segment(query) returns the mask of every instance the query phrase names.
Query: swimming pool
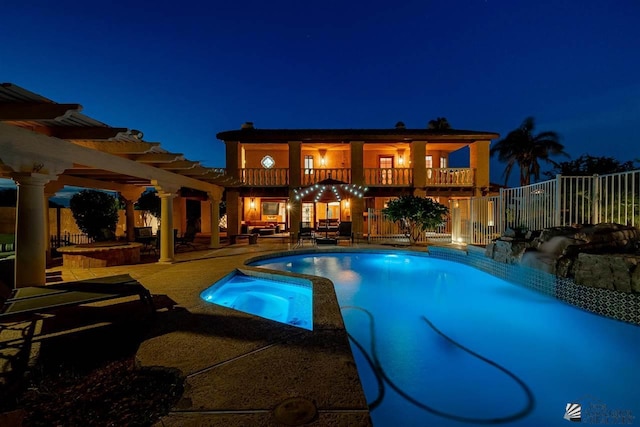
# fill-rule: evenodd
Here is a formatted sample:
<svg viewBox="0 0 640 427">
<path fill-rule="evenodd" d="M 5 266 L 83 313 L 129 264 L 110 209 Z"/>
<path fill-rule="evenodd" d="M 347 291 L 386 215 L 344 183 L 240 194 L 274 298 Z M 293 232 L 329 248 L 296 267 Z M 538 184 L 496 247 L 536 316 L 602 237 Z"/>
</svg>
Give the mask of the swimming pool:
<svg viewBox="0 0 640 427">
<path fill-rule="evenodd" d="M 409 254 L 352 252 L 296 255 L 253 262 L 254 266 L 326 277 L 334 282 L 364 390 L 375 426 L 450 426 L 499 424 L 513 426 L 566 426 L 565 412 L 568 404 L 580 403 L 583 422 L 608 420 L 609 424 L 624 424 L 640 414 L 640 405 L 636 390 L 640 380 L 640 327 L 589 313 L 458 263 Z"/>
<path fill-rule="evenodd" d="M 288 283 L 262 277 L 244 274 L 240 272 L 236 272 L 216 283 L 201 293 L 201 298 L 208 302 L 245 312 L 282 323 L 288 324 L 313 331 L 312 290 L 311 284 L 305 280 L 296 282 L 291 279 Z"/>
</svg>

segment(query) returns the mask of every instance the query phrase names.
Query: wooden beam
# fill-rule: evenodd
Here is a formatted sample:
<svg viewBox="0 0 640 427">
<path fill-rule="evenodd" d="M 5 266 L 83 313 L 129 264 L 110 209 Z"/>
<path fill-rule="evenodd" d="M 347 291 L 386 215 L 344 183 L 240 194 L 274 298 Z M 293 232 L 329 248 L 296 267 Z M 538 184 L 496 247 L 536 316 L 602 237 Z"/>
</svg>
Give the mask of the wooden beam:
<svg viewBox="0 0 640 427">
<path fill-rule="evenodd" d="M 36 103 L 0 103 L 0 121 L 53 120 L 64 116 L 72 112 L 79 112 L 83 107 L 79 104 Z"/>
<path fill-rule="evenodd" d="M 120 134 L 129 132 L 129 129 L 125 128 L 116 128 L 104 126 L 98 126 L 94 127 L 67 127 L 53 128 L 51 136 L 62 139 L 73 140 L 108 140 L 116 137 Z"/>
<path fill-rule="evenodd" d="M 129 156 L 128 158 L 137 162 L 146 163 L 170 163 L 179 160 L 184 160 L 183 154 L 177 153 L 146 153 L 144 154 L 137 154 Z"/>
<path fill-rule="evenodd" d="M 194 168 L 200 165 L 199 162 L 186 160 L 180 160 L 169 163 L 165 163 L 159 164 L 156 167 L 166 170 L 185 170 Z"/>
<path fill-rule="evenodd" d="M 160 145 L 160 143 L 153 143 L 141 141 L 106 141 L 84 140 L 72 140 L 71 142 L 76 145 L 112 154 L 143 154 L 149 152 L 152 148 Z"/>
</svg>

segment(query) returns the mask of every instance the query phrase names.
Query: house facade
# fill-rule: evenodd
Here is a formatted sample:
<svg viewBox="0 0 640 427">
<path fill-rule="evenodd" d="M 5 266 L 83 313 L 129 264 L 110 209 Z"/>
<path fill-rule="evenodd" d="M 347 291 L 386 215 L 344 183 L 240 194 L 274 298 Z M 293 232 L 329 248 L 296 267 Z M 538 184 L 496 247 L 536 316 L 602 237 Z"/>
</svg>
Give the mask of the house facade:
<svg viewBox="0 0 640 427">
<path fill-rule="evenodd" d="M 452 205 L 455 201 L 485 194 L 489 191 L 489 151 L 491 140 L 499 137 L 498 133 L 462 130 L 407 129 L 401 123 L 390 129 L 256 129 L 252 123 L 245 123 L 240 130 L 223 131 L 216 136 L 226 144 L 226 175 L 232 178 L 233 185 L 225 185 L 229 234 L 245 233 L 248 224 L 277 226 L 278 229 L 296 231 L 302 221 L 314 224 L 328 220 L 352 221 L 352 228 L 356 235 L 366 233 L 368 209 L 382 209 L 389 199 L 407 194 L 433 198 L 444 205 Z M 344 198 L 339 201 L 305 201 L 297 198 L 298 192 L 328 178 L 363 188 L 363 197 Z M 464 166 L 451 167 L 452 157 Z"/>
</svg>

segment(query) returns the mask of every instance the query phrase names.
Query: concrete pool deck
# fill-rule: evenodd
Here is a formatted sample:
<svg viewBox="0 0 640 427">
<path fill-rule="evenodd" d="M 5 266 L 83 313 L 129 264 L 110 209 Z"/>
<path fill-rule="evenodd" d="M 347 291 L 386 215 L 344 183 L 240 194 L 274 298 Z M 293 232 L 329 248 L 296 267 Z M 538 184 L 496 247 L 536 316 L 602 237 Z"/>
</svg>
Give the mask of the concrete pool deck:
<svg viewBox="0 0 640 427">
<path fill-rule="evenodd" d="M 202 291 L 237 268 L 243 267 L 246 260 L 261 255 L 281 253 L 293 249 L 294 245 L 275 239 L 260 239 L 257 245 L 240 244 L 211 249 L 177 253 L 175 264 L 150 263 L 85 269 L 61 267 L 49 269 L 46 275 L 67 281 L 127 273 L 144 285 L 160 303 L 157 315 L 135 352 L 135 357 L 141 366 L 159 366 L 178 369 L 186 377 L 184 394 L 176 406 L 157 424 L 164 426 L 213 426 L 328 425 L 369 426 L 371 422 L 368 409 L 333 288 L 326 279 L 314 279 L 314 331 L 308 331 L 204 302 L 199 296 Z M 275 413 L 283 413 L 298 424 L 281 423 Z M 352 247 L 361 249 L 390 248 L 363 243 Z M 125 320 L 133 328 L 141 317 L 133 315 Z M 303 423 L 310 409 L 318 411 L 311 422 Z M 8 332 L 0 328 L 0 345 L 4 340 Z M 320 247 L 324 251 L 332 248 Z"/>
</svg>

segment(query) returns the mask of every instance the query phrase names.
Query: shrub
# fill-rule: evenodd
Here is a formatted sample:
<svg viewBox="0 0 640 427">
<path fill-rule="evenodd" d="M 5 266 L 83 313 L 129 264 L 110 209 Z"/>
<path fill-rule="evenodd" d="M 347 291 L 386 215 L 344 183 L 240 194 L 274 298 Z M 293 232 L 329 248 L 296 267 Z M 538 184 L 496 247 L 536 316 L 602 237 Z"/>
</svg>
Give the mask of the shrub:
<svg viewBox="0 0 640 427">
<path fill-rule="evenodd" d="M 114 197 L 104 192 L 95 190 L 83 190 L 72 197 L 70 201 L 70 207 L 74 218 L 79 228 L 91 238 L 96 241 L 103 241 L 112 239 L 115 235 L 115 231 L 118 220 L 118 200 Z"/>
</svg>

